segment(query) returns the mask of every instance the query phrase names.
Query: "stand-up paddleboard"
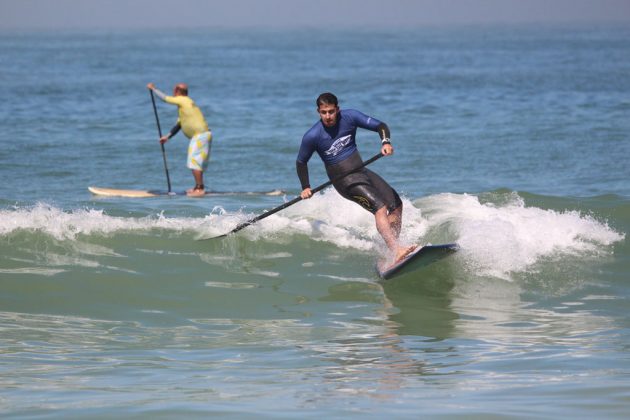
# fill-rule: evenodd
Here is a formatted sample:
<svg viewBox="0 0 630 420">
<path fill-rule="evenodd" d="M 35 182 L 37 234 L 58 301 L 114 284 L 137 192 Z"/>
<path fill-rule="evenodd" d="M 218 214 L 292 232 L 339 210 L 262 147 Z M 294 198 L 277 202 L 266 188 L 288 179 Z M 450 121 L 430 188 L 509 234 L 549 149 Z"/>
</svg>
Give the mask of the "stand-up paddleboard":
<svg viewBox="0 0 630 420">
<path fill-rule="evenodd" d="M 419 247 L 402 260 L 395 264 L 384 267 L 377 265 L 376 269 L 379 275 L 382 279 L 388 279 L 408 273 L 430 264 L 451 254 L 457 251 L 460 247 L 455 243 L 450 244 L 430 245 Z"/>
<path fill-rule="evenodd" d="M 103 188 L 90 186 L 88 189 L 92 194 L 99 196 L 119 197 L 138 198 L 142 198 L 166 196 L 186 196 L 186 191 L 170 192 L 159 190 L 141 190 L 119 189 Z M 206 196 L 241 195 L 261 195 L 278 196 L 284 194 L 284 190 L 270 190 L 272 191 L 250 192 L 231 192 L 209 191 L 204 192 Z"/>
</svg>

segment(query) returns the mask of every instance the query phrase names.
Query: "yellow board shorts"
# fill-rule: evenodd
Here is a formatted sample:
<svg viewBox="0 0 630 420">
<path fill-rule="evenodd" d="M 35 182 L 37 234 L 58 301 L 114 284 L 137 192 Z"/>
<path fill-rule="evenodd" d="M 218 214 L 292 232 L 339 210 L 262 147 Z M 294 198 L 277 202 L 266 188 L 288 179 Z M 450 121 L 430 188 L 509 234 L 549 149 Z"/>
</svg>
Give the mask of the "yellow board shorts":
<svg viewBox="0 0 630 420">
<path fill-rule="evenodd" d="M 190 169 L 203 171 L 207 168 L 209 159 L 212 139 L 212 135 L 210 131 L 198 134 L 191 138 L 188 149 L 187 166 Z"/>
</svg>

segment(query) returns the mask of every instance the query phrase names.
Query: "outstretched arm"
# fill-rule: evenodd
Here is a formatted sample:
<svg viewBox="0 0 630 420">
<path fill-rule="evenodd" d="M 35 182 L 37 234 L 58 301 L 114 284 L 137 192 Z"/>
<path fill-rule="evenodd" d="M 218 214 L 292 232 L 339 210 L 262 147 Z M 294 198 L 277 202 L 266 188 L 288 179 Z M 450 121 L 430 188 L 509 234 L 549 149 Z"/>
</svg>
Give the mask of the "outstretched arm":
<svg viewBox="0 0 630 420">
<path fill-rule="evenodd" d="M 158 89 L 157 89 L 153 83 L 148 83 L 147 86 L 148 89 L 153 91 L 162 101 L 165 101 L 167 95 Z"/>
</svg>

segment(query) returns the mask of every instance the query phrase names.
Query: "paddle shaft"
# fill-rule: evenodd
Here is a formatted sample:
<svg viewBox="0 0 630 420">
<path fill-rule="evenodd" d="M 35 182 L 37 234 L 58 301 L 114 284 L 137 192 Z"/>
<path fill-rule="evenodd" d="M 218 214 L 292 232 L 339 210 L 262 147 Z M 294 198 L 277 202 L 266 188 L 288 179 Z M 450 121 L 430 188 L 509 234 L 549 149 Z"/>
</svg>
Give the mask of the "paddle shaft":
<svg viewBox="0 0 630 420">
<path fill-rule="evenodd" d="M 164 144 L 160 142 L 163 159 L 164 167 L 166 175 L 168 188 L 168 192 L 171 193 L 171 185 L 169 173 L 168 169 Z M 159 137 L 161 140 L 162 133 L 158 115 L 153 91 L 151 88 L 150 92 L 154 113 L 158 130 Z"/>
<path fill-rule="evenodd" d="M 222 238 L 238 231 L 258 221 L 274 214 L 304 199 L 300 195 L 292 200 L 254 218 L 240 224 L 231 231 L 225 234 L 208 239 Z M 383 156 L 380 152 L 378 154 L 369 159 L 356 168 L 327 182 L 311 190 L 313 194 L 318 192 L 331 185 L 335 182 L 354 172 L 374 162 Z"/>
</svg>

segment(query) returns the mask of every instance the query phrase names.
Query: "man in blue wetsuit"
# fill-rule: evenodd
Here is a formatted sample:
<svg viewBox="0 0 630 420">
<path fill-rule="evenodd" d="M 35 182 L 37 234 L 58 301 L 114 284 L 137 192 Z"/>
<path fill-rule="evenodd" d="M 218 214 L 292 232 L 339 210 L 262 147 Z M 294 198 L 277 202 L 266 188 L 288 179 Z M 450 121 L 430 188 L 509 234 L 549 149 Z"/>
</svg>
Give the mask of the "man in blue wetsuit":
<svg viewBox="0 0 630 420">
<path fill-rule="evenodd" d="M 313 195 L 310 187 L 307 163 L 315 150 L 324 162 L 328 176 L 332 180 L 344 174 L 350 174 L 334 181 L 333 186 L 343 197 L 357 203 L 375 215 L 376 227 L 393 255 L 395 261 L 399 261 L 416 248 L 416 246 L 402 246 L 399 242 L 402 220 L 402 202 L 397 192 L 378 175 L 365 167 L 354 171 L 363 164 L 357 148 L 355 138 L 358 127 L 379 133 L 381 140 L 381 153 L 385 156 L 393 154 L 389 128 L 385 123 L 352 109 L 339 110 L 337 97 L 331 93 L 323 93 L 317 99 L 317 111 L 322 119 L 307 131 L 302 140 L 296 163 L 297 172 L 302 188 L 301 197 L 306 200 Z"/>
</svg>

